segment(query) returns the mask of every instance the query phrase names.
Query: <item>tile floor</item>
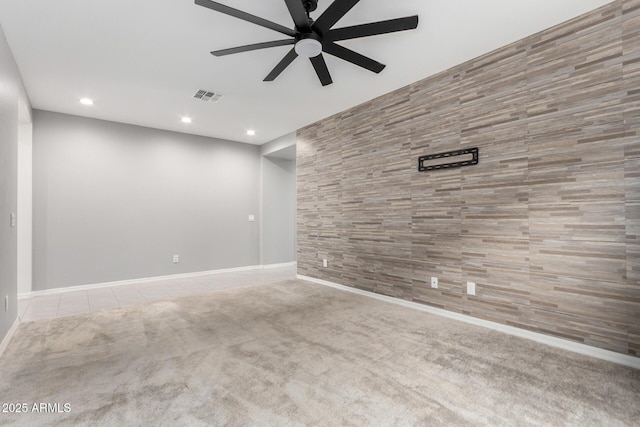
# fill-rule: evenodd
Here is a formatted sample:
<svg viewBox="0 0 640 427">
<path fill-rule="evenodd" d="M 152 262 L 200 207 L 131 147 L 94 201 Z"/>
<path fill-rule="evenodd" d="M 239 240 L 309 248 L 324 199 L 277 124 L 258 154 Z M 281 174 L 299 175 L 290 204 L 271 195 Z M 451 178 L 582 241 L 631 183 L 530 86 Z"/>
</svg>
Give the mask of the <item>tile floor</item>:
<svg viewBox="0 0 640 427">
<path fill-rule="evenodd" d="M 296 278 L 296 266 L 291 266 L 224 273 L 217 273 L 206 275 L 186 278 L 161 280 L 156 281 L 86 290 L 68 291 L 53 295 L 39 296 L 18 300 L 18 309 L 21 322 L 27 322 L 71 315 L 88 312 L 121 307 L 140 303 L 156 301 L 181 296 L 199 294 L 221 289 L 274 282 Z"/>
</svg>

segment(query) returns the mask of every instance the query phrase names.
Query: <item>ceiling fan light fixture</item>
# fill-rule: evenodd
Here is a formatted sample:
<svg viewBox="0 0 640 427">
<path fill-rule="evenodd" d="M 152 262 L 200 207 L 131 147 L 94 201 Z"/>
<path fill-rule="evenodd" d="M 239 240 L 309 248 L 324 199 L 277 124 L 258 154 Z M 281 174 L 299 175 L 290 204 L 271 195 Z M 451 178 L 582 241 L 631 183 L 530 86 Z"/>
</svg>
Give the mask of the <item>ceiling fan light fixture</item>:
<svg viewBox="0 0 640 427">
<path fill-rule="evenodd" d="M 322 53 L 322 46 L 321 42 L 313 38 L 303 38 L 295 43 L 295 51 L 298 55 L 303 57 L 310 58 L 315 57 Z"/>
</svg>

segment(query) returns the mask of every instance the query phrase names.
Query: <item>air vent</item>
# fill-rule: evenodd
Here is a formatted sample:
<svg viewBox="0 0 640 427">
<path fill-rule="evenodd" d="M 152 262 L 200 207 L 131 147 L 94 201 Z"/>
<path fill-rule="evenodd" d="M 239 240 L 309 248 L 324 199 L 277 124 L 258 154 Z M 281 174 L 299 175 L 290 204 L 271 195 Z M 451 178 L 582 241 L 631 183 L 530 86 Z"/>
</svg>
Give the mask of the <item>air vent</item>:
<svg viewBox="0 0 640 427">
<path fill-rule="evenodd" d="M 199 99 L 206 102 L 213 102 L 213 103 L 217 102 L 223 98 L 223 95 L 221 94 L 205 90 L 198 90 L 194 96 L 194 98 Z"/>
</svg>

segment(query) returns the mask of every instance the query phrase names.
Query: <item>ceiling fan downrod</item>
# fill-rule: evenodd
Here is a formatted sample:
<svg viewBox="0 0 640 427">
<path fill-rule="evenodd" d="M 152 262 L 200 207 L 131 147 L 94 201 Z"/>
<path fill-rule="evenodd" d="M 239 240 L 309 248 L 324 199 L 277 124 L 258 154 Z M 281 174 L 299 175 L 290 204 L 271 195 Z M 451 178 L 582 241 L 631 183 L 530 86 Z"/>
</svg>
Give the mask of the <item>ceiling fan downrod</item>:
<svg viewBox="0 0 640 427">
<path fill-rule="evenodd" d="M 307 12 L 307 14 L 316 10 L 317 8 L 317 0 L 302 0 L 303 4 L 304 7 Z"/>
</svg>

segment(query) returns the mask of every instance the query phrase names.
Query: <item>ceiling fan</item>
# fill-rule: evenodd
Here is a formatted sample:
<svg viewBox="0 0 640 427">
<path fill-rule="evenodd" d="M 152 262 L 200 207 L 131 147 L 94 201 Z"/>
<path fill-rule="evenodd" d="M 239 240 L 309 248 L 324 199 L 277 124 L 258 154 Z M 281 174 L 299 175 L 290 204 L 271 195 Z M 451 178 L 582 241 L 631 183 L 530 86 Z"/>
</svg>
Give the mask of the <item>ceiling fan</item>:
<svg viewBox="0 0 640 427">
<path fill-rule="evenodd" d="M 273 81 L 290 65 L 297 56 L 308 57 L 311 62 L 322 85 L 326 86 L 333 82 L 322 53 L 322 51 L 376 73 L 380 73 L 384 69 L 385 65 L 336 43 L 340 41 L 418 28 L 418 15 L 334 29 L 332 27 L 361 0 L 335 0 L 315 21 L 309 16 L 317 7 L 317 0 L 284 0 L 295 25 L 292 29 L 262 18 L 210 0 L 195 0 L 196 4 L 281 33 L 291 37 L 287 39 L 258 43 L 210 52 L 215 56 L 222 56 L 278 46 L 295 45 L 266 77 L 263 81 Z"/>
</svg>

